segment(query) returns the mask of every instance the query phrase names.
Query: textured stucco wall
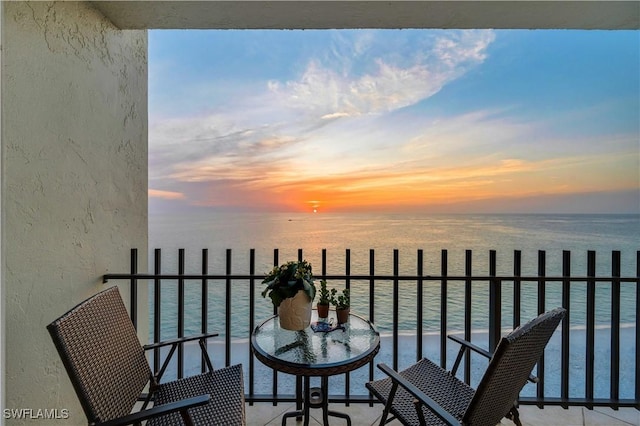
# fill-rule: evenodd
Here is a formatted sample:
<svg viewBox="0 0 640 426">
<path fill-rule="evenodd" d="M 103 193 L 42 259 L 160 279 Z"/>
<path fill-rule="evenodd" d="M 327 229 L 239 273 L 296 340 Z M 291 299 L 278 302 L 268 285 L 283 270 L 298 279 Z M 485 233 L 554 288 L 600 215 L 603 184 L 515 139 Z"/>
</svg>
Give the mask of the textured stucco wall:
<svg viewBox="0 0 640 426">
<path fill-rule="evenodd" d="M 10 420 L 7 424 L 86 424 L 86 419 L 45 327 L 48 323 L 83 299 L 104 288 L 100 277 L 106 272 L 124 272 L 128 270 L 129 250 L 133 246 L 147 252 L 147 31 L 120 31 L 91 6 L 81 2 L 2 2 L 2 163 L 3 255 L 2 274 L 6 308 L 6 319 L 3 332 L 6 344 L 5 408 L 70 409 L 71 418 L 57 422 L 37 420 Z M 146 317 L 146 292 L 141 292 L 141 317 Z M 141 258 L 140 270 L 146 270 L 146 260 Z M 129 284 L 123 283 L 120 291 L 127 291 Z M 143 324 L 140 335 L 148 336 Z"/>
</svg>

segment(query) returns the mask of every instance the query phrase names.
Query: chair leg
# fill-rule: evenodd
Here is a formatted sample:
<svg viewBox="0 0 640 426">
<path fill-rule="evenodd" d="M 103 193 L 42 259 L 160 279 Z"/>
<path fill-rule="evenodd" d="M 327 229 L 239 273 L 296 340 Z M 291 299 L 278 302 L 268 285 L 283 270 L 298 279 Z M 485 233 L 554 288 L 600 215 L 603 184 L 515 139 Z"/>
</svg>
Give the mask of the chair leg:
<svg viewBox="0 0 640 426">
<path fill-rule="evenodd" d="M 392 406 L 393 400 L 395 396 L 395 394 L 397 390 L 398 384 L 394 382 L 390 391 L 387 402 L 383 411 L 383 414 L 380 421 L 379 426 L 382 426 L 386 424 L 389 413 Z"/>
<path fill-rule="evenodd" d="M 516 426 L 522 426 L 522 424 L 519 417 L 519 412 L 515 405 L 514 405 L 507 414 L 506 417 L 507 418 L 513 422 Z"/>
<path fill-rule="evenodd" d="M 419 421 L 421 426 L 426 426 L 426 422 L 423 411 L 422 410 L 422 404 L 418 399 L 414 399 L 414 401 L 413 401 L 417 414 Z"/>
<path fill-rule="evenodd" d="M 187 410 L 182 410 L 181 409 L 180 414 L 186 426 L 195 426 L 195 425 L 192 419 Z"/>
</svg>

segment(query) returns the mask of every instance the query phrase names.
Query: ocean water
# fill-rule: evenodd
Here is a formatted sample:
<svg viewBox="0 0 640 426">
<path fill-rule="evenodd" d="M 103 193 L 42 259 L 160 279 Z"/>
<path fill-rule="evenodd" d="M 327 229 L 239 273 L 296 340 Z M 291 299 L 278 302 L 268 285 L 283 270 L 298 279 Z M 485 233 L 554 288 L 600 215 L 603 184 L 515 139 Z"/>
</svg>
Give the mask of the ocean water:
<svg viewBox="0 0 640 426">
<path fill-rule="evenodd" d="M 201 249 L 209 249 L 209 274 L 225 273 L 226 250 L 231 249 L 232 274 L 249 273 L 249 250 L 256 249 L 256 273 L 266 273 L 273 265 L 273 248 L 279 248 L 279 263 L 296 259 L 298 249 L 302 249 L 304 258 L 311 262 L 316 273 L 320 273 L 322 249 L 327 249 L 327 274 L 344 274 L 346 270 L 346 250 L 350 249 L 350 271 L 352 275 L 369 273 L 369 249 L 375 249 L 375 274 L 392 274 L 393 250 L 399 250 L 399 275 L 415 275 L 417 270 L 417 249 L 423 250 L 423 272 L 427 275 L 441 275 L 441 250 L 447 250 L 448 275 L 464 275 L 465 250 L 473 250 L 473 275 L 489 275 L 489 250 L 496 250 L 498 275 L 513 275 L 514 249 L 522 252 L 522 276 L 537 276 L 538 250 L 546 251 L 546 276 L 562 276 L 562 250 L 571 250 L 571 275 L 586 276 L 587 251 L 596 250 L 596 276 L 611 275 L 612 250 L 621 251 L 622 276 L 636 276 L 636 259 L 640 246 L 640 215 L 450 215 L 219 213 L 216 214 L 164 215 L 151 216 L 149 222 L 149 249 L 162 248 L 162 272 L 173 273 L 177 272 L 177 250 L 185 248 L 186 273 L 201 273 Z M 248 283 L 235 281 L 233 285 L 233 312 L 239 319 L 233 322 L 233 337 L 246 337 L 248 330 Z M 400 330 L 415 330 L 416 282 L 400 282 Z M 440 283 L 433 281 L 424 284 L 425 331 L 439 331 L 440 305 Z M 376 323 L 383 333 L 391 329 L 391 302 L 392 282 L 376 282 Z M 488 285 L 485 281 L 473 284 L 472 317 L 474 330 L 487 327 Z M 463 329 L 463 282 L 451 282 L 448 294 L 449 327 L 453 331 Z M 175 282 L 165 282 L 163 286 L 163 335 L 175 336 Z M 197 331 L 199 327 L 200 291 L 198 281 L 187 284 L 187 331 Z M 224 283 L 212 281 L 210 285 L 211 326 L 219 325 L 224 318 Z M 571 290 L 572 326 L 584 325 L 586 284 L 574 283 Z M 597 324 L 607 324 L 610 320 L 610 284 L 601 281 L 597 286 Z M 635 285 L 622 283 L 622 323 L 635 322 Z M 537 283 L 526 282 L 522 285 L 523 321 L 537 313 Z M 353 309 L 364 314 L 368 312 L 369 283 L 352 280 Z M 508 327 L 511 317 L 512 283 L 504 282 L 503 287 L 503 322 Z M 561 283 L 547 283 L 547 307 L 561 305 Z M 257 315 L 268 316 L 272 307 L 257 294 Z M 344 288 L 344 282 L 335 281 L 328 286 Z M 262 290 L 257 282 L 257 293 Z"/>
<path fill-rule="evenodd" d="M 185 273 L 201 273 L 201 249 L 208 248 L 210 274 L 225 273 L 227 249 L 231 249 L 231 273 L 249 274 L 249 249 L 255 249 L 256 273 L 266 273 L 273 266 L 274 248 L 280 249 L 278 263 L 296 259 L 300 248 L 304 258 L 312 263 L 316 274 L 320 273 L 322 249 L 327 249 L 327 274 L 344 274 L 346 270 L 345 252 L 350 249 L 350 271 L 352 275 L 369 273 L 369 250 L 375 249 L 375 274 L 391 274 L 393 269 L 393 250 L 399 250 L 399 275 L 415 275 L 417 270 L 417 250 L 423 250 L 423 274 L 441 275 L 441 250 L 448 250 L 448 275 L 464 275 L 465 250 L 473 250 L 473 275 L 488 275 L 490 250 L 496 250 L 498 275 L 513 275 L 514 249 L 522 252 L 522 276 L 537 276 L 538 250 L 546 251 L 546 276 L 562 276 L 562 251 L 571 250 L 571 276 L 586 276 L 587 251 L 596 251 L 596 276 L 611 275 L 612 250 L 621 251 L 621 276 L 636 277 L 637 253 L 640 249 L 640 215 L 457 215 L 226 213 L 199 213 L 186 215 L 166 214 L 149 216 L 149 265 L 153 265 L 153 249 L 162 248 L 162 273 L 177 273 L 178 248 L 185 249 Z M 598 281 L 596 289 L 597 394 L 607 398 L 611 309 L 611 284 Z M 586 301 L 586 283 L 571 283 L 571 322 L 572 370 L 571 393 L 579 396 L 584 382 L 584 332 Z M 622 283 L 621 288 L 621 316 L 623 339 L 621 362 L 623 369 L 621 396 L 633 393 L 636 288 L 634 283 Z M 249 318 L 249 287 L 247 281 L 233 281 L 232 286 L 232 337 L 234 344 L 234 360 L 248 358 Z M 403 342 L 400 364 L 410 364 L 415 358 L 416 302 L 416 282 L 400 282 L 399 321 Z M 426 336 L 424 352 L 428 356 L 438 357 L 440 321 L 440 282 L 424 282 L 423 328 Z M 376 281 L 375 323 L 384 338 L 379 358 L 389 357 L 392 325 L 392 282 Z M 486 330 L 488 326 L 488 283 L 474 281 L 471 318 L 476 343 L 486 346 Z M 161 339 L 177 336 L 177 282 L 168 280 L 162 283 Z M 209 284 L 208 302 L 209 306 L 208 329 L 225 333 L 225 282 L 213 279 Z M 185 334 L 200 332 L 201 281 L 186 281 L 185 314 Z M 460 332 L 464 325 L 464 283 L 451 281 L 448 291 L 448 332 Z M 352 311 L 367 317 L 369 310 L 369 282 L 351 280 Z M 537 316 L 537 283 L 526 283 L 522 283 L 522 322 Z M 504 282 L 502 292 L 503 326 L 506 332 L 512 326 L 513 283 Z M 256 280 L 256 324 L 271 315 L 272 305 L 260 296 L 262 284 Z M 547 283 L 546 305 L 548 309 L 561 305 L 561 282 Z M 549 392 L 558 387 L 559 374 L 550 372 L 547 379 Z M 550 358 L 548 369 L 559 368 L 559 357 Z M 343 288 L 345 282 L 329 281 L 329 287 Z M 213 351 L 221 350 L 220 344 L 213 344 Z M 549 346 L 558 350 L 559 340 Z M 270 392 L 269 383 L 264 383 L 266 393 Z M 357 387 L 353 392 L 360 394 L 363 390 Z"/>
</svg>

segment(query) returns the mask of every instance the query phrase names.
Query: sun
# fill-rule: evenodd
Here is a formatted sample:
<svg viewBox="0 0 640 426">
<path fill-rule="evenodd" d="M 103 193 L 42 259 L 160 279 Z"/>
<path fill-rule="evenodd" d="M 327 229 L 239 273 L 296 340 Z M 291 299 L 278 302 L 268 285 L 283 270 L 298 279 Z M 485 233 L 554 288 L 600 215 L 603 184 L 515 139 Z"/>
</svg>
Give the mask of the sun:
<svg viewBox="0 0 640 426">
<path fill-rule="evenodd" d="M 320 206 L 320 202 L 317 200 L 311 200 L 306 202 L 311 208 L 313 213 L 317 213 Z"/>
</svg>

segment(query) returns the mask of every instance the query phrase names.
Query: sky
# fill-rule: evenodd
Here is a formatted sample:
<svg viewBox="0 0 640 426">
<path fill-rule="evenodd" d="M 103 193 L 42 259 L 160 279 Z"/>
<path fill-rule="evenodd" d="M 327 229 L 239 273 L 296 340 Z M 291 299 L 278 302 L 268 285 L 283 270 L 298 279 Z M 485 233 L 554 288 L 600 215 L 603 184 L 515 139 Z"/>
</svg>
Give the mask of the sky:
<svg viewBox="0 0 640 426">
<path fill-rule="evenodd" d="M 149 213 L 197 210 L 275 212 L 550 213 L 640 213 L 640 31 L 506 30 L 190 30 L 149 32 Z"/>
</svg>

